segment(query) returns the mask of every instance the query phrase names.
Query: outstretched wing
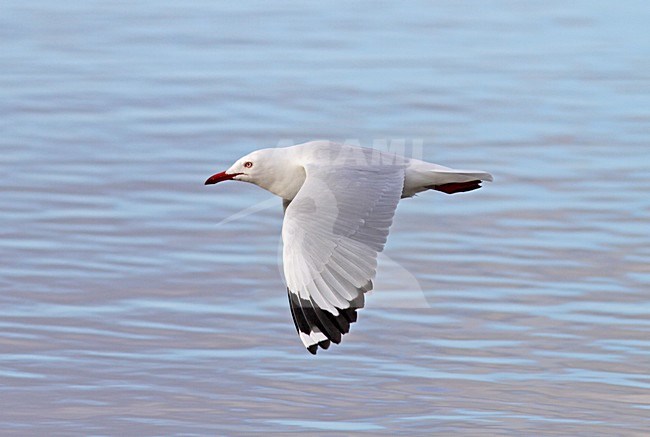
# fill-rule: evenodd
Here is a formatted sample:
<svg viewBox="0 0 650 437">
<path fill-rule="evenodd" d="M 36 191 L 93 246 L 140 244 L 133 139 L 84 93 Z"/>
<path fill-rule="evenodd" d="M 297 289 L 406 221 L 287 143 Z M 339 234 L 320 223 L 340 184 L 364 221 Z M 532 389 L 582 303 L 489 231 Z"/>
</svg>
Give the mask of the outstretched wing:
<svg viewBox="0 0 650 437">
<path fill-rule="evenodd" d="M 282 232 L 284 269 L 293 319 L 303 344 L 314 355 L 319 346 L 325 349 L 333 342 L 339 343 L 357 317 L 356 310 L 364 306 L 364 293 L 372 288 L 372 280 L 375 276 L 377 254 L 383 250 L 396 207 L 402 192 L 404 180 L 404 167 L 400 165 L 328 166 L 307 165 L 305 169 L 306 179 L 299 192 L 286 208 Z"/>
</svg>

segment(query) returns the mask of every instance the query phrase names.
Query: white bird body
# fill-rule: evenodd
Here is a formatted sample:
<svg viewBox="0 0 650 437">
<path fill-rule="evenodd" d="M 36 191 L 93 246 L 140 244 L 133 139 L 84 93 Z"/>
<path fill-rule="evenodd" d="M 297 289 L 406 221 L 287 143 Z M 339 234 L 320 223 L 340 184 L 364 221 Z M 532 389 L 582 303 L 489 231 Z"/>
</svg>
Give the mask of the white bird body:
<svg viewBox="0 0 650 437">
<path fill-rule="evenodd" d="M 480 188 L 480 181 L 492 181 L 492 176 L 486 172 L 470 170 L 458 170 L 385 152 L 325 141 L 314 141 L 290 147 L 258 150 L 238 160 L 226 171 L 214 175 L 205 182 L 211 184 L 230 179 L 253 183 L 282 198 L 285 211 L 282 233 L 284 270 L 293 319 L 303 344 L 314 355 L 318 347 L 327 348 L 332 341 L 338 344 L 356 318 L 356 310 L 363 307 L 365 292 L 371 289 L 376 270 L 376 255 L 383 250 L 397 204 L 401 198 L 411 197 L 422 191 L 433 189 L 450 194 Z"/>
</svg>

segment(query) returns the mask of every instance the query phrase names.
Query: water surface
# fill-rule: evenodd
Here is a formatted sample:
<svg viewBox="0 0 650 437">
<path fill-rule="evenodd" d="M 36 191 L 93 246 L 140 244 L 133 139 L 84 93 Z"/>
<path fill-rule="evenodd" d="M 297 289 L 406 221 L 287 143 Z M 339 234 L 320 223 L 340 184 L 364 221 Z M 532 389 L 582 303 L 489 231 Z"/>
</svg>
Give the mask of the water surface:
<svg viewBox="0 0 650 437">
<path fill-rule="evenodd" d="M 642 1 L 510 2 L 334 2 L 301 4 L 278 2 L 63 2 L 6 0 L 0 18 L 0 396 L 0 428 L 8 435 L 64 434 L 205 435 L 270 432 L 498 435 L 642 435 L 650 426 L 650 195 L 650 54 L 649 9 Z M 431 192 L 401 203 L 380 266 L 376 289 L 344 343 L 312 358 L 302 347 L 293 327 L 279 268 L 281 204 L 223 225 L 221 219 L 272 197 L 254 186 L 233 183 L 204 188 L 203 180 L 250 150 L 316 138 L 357 141 L 368 147 L 376 140 L 404 139 L 429 161 L 491 171 L 496 181 L 479 191 L 451 196 Z"/>
</svg>

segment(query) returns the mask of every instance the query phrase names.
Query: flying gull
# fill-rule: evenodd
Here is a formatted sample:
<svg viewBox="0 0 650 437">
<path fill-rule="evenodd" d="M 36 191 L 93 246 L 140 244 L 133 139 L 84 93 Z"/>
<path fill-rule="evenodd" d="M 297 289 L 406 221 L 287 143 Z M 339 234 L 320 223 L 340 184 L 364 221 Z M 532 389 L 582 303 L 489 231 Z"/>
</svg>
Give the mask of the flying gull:
<svg viewBox="0 0 650 437">
<path fill-rule="evenodd" d="M 451 194 L 479 189 L 482 181 L 492 181 L 492 175 L 482 171 L 454 169 L 377 150 L 325 141 L 314 141 L 289 147 L 257 150 L 237 160 L 230 168 L 207 179 L 205 185 L 231 180 L 253 183 L 280 197 L 284 207 L 284 219 L 282 229 L 284 271 L 292 317 L 301 340 L 310 353 L 316 354 L 318 347 L 327 349 L 331 343 L 340 343 L 342 335 L 349 332 L 350 324 L 357 320 L 357 310 L 364 306 L 364 293 L 372 289 L 376 270 L 378 253 L 383 250 L 398 202 L 425 190 L 434 190 Z"/>
</svg>

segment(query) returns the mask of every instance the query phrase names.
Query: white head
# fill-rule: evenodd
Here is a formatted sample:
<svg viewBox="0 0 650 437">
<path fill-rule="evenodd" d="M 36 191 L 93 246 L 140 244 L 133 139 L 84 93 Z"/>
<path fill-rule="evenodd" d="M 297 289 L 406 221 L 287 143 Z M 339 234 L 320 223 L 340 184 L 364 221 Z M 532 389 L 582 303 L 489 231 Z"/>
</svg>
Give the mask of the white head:
<svg viewBox="0 0 650 437">
<path fill-rule="evenodd" d="M 252 152 L 236 161 L 230 168 L 223 172 L 217 173 L 206 180 L 205 184 L 207 185 L 229 180 L 238 180 L 248 182 L 255 183 L 267 173 L 269 169 L 268 163 L 272 160 L 265 159 L 271 149 L 265 149 Z"/>
<path fill-rule="evenodd" d="M 286 157 L 286 149 L 279 148 L 257 150 L 239 159 L 228 170 L 213 175 L 205 181 L 205 186 L 228 180 L 237 180 L 252 183 L 284 198 L 292 199 L 304 181 L 304 171 L 301 166 Z"/>
</svg>

